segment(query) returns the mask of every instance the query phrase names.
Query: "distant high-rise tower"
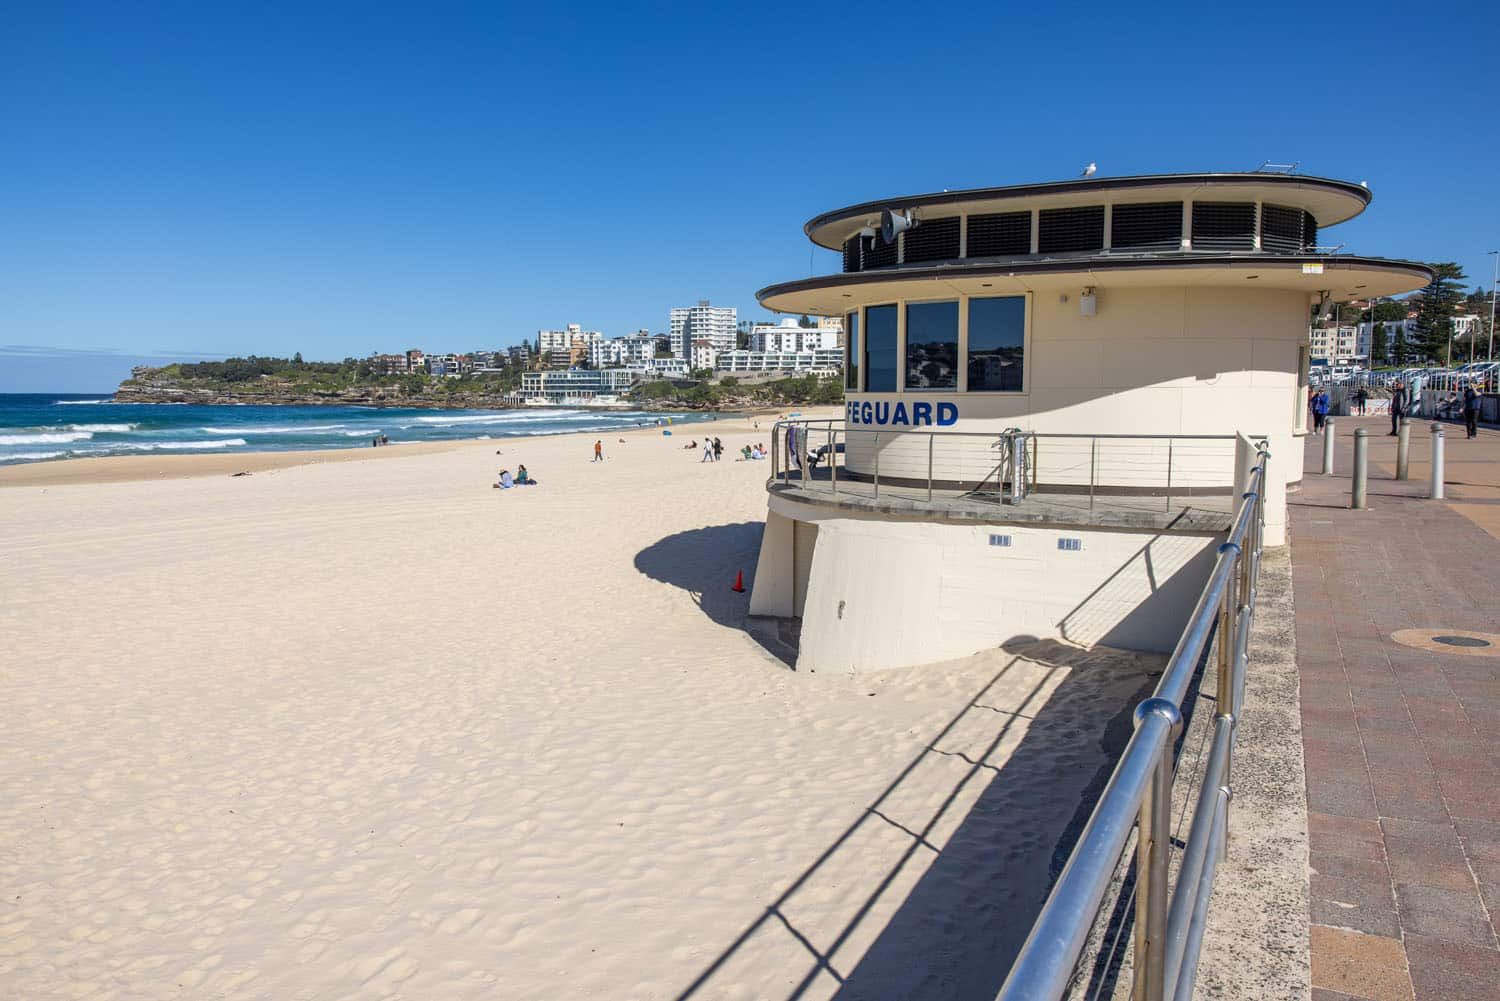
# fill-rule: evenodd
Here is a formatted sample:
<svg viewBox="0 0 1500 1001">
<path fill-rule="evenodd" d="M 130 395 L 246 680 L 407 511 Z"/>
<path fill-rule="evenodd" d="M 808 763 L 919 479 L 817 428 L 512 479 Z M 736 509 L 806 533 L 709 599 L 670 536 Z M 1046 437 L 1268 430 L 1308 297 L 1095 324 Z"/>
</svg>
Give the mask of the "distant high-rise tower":
<svg viewBox="0 0 1500 1001">
<path fill-rule="evenodd" d="M 715 354 L 734 350 L 736 346 L 737 312 L 734 307 L 713 307 L 708 300 L 700 300 L 695 306 L 673 308 L 670 312 L 670 346 L 675 358 L 691 359 L 694 341 L 705 340 L 710 343 Z"/>
</svg>

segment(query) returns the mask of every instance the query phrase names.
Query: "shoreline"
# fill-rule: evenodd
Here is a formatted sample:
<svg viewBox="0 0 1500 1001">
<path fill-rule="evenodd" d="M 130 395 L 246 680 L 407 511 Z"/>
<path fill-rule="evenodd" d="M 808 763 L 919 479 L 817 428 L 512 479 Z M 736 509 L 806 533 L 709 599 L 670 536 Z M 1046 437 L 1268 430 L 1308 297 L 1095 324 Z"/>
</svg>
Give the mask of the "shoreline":
<svg viewBox="0 0 1500 1001">
<path fill-rule="evenodd" d="M 47 460 L 0 466 L 0 489 L 131 482 L 263 473 L 309 465 L 393 459 L 468 449 L 499 449 L 503 453 L 523 442 L 584 437 L 658 436 L 664 429 L 657 424 L 639 428 L 564 432 L 555 434 L 403 443 L 375 449 L 367 445 L 322 449 L 192 454 L 120 455 Z M 737 422 L 774 421 L 778 411 L 730 415 L 685 426 L 693 429 L 727 425 Z"/>
</svg>

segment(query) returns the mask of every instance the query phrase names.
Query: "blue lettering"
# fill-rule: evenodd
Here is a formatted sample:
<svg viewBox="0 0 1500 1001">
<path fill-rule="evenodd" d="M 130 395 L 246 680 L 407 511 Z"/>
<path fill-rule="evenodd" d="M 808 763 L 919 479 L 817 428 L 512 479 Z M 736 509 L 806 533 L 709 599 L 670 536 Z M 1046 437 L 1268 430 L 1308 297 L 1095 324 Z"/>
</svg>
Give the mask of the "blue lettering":
<svg viewBox="0 0 1500 1001">
<path fill-rule="evenodd" d="M 889 402 L 877 402 L 874 407 L 875 424 L 880 425 L 884 425 L 889 423 L 890 409 L 891 406 Z"/>
<path fill-rule="evenodd" d="M 937 424 L 940 426 L 950 426 L 956 423 L 958 416 L 958 412 L 956 404 L 944 402 L 937 404 Z"/>
<path fill-rule="evenodd" d="M 914 402 L 912 406 L 912 423 L 914 426 L 919 425 L 932 425 L 932 404 L 925 402 Z"/>
<path fill-rule="evenodd" d="M 858 423 L 858 404 L 849 400 L 846 404 L 846 421 L 853 423 Z"/>
<path fill-rule="evenodd" d="M 909 423 L 905 405 L 904 402 L 897 402 L 892 417 L 892 423 L 904 425 Z"/>
<path fill-rule="evenodd" d="M 872 421 L 872 407 L 870 402 L 866 401 L 860 405 L 860 423 L 869 425 Z"/>
</svg>

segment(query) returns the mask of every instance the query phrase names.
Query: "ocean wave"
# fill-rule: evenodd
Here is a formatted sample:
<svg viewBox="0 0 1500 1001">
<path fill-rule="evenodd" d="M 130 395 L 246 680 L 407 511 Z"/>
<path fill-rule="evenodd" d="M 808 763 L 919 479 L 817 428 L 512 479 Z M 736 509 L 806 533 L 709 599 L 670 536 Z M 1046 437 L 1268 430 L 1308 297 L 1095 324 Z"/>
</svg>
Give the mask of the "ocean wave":
<svg viewBox="0 0 1500 1001">
<path fill-rule="evenodd" d="M 288 426 L 278 427 L 233 427 L 229 428 L 206 426 L 199 429 L 205 433 L 218 434 L 251 435 L 276 434 L 293 434 L 337 430 L 345 428 L 344 424 L 329 425 Z"/>
<path fill-rule="evenodd" d="M 54 405 L 89 405 L 108 404 L 114 401 L 109 398 L 101 399 L 65 400 L 58 400 L 54 401 Z"/>
<path fill-rule="evenodd" d="M 137 450 L 187 450 L 214 449 L 246 445 L 247 441 L 243 438 L 232 438 L 207 441 L 175 442 L 132 443 L 116 446 Z"/>
<path fill-rule="evenodd" d="M 547 413 L 530 412 L 519 414 L 508 413 L 458 416 L 447 415 L 418 417 L 414 419 L 418 424 L 448 427 L 469 424 L 496 424 L 533 422 L 559 419 L 566 415 L 581 414 L 578 410 L 566 410 Z"/>
<path fill-rule="evenodd" d="M 64 451 L 49 451 L 47 452 L 29 452 L 13 453 L 6 455 L 0 455 L 0 463 L 20 461 L 33 461 L 53 458 L 69 454 Z"/>
<path fill-rule="evenodd" d="M 111 433 L 125 433 L 135 429 L 140 425 L 132 423 L 87 423 L 83 424 L 71 424 L 66 426 L 66 430 L 82 432 Z"/>
<path fill-rule="evenodd" d="M 75 431 L 73 432 L 56 432 L 25 434 L 10 434 L 0 435 L 0 445 L 58 444 L 89 440 L 93 437 L 93 433 L 88 431 Z"/>
<path fill-rule="evenodd" d="M 373 437 L 381 433 L 381 429 L 372 429 L 368 430 L 363 430 L 343 431 L 343 437 Z"/>
</svg>

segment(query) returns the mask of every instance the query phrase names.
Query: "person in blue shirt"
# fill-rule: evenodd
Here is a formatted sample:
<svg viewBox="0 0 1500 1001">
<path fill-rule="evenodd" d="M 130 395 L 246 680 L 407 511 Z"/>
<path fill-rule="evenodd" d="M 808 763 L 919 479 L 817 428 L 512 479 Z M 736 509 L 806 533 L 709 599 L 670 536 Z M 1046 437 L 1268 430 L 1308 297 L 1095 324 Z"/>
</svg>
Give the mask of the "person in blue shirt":
<svg viewBox="0 0 1500 1001">
<path fill-rule="evenodd" d="M 1326 390 L 1319 390 L 1312 400 L 1311 406 L 1314 419 L 1314 432 L 1322 433 L 1324 429 L 1327 415 L 1329 411 L 1329 398 Z"/>
</svg>

